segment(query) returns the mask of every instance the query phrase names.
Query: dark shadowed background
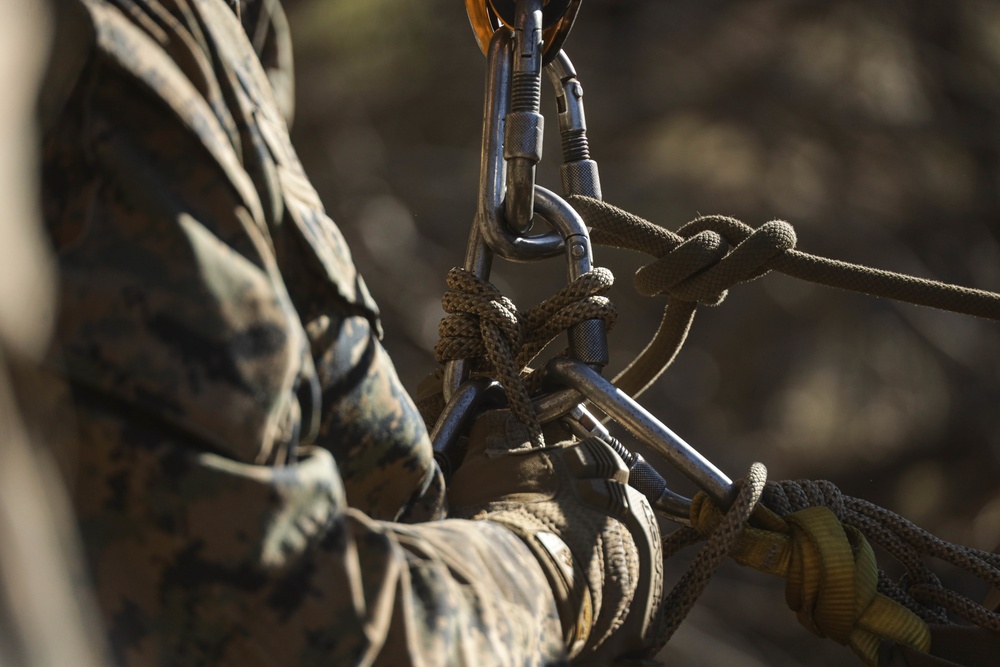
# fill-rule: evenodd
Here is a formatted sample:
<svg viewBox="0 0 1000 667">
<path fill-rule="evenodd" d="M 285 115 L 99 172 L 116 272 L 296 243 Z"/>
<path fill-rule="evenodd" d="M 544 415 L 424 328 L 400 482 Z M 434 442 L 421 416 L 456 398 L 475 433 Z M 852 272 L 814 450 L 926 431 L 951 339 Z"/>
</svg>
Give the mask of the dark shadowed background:
<svg viewBox="0 0 1000 667">
<path fill-rule="evenodd" d="M 585 88 L 592 153 L 600 165 L 605 199 L 673 229 L 701 213 L 731 214 L 755 226 L 777 217 L 794 224 L 803 251 L 991 290 L 1000 290 L 1000 5 L 987 0 L 893 2 L 776 0 L 587 0 L 566 46 Z M 721 307 L 700 310 L 688 343 L 674 367 L 645 396 L 642 403 L 735 478 L 755 459 L 766 463 L 773 478 L 828 478 L 850 493 L 892 508 L 947 539 L 990 550 L 1000 541 L 1000 332 L 995 324 L 806 285 L 776 274 L 734 289 Z M 353 248 L 355 259 L 383 310 L 387 348 L 410 389 L 432 368 L 444 273 L 462 261 L 476 190 L 485 64 L 459 0 L 286 0 L 296 43 L 298 106 L 293 138 L 319 192 Z M 727 564 L 665 652 L 668 662 L 687 665 L 839 665 L 851 659 L 845 648 L 811 637 L 784 606 L 781 582 Z M 630 283 L 640 257 L 598 249 L 597 263 L 615 271 L 619 323 L 612 335 L 612 373 L 638 352 L 657 326 L 663 302 L 635 296 Z M 564 270 L 557 261 L 551 266 L 526 268 L 498 263 L 496 283 L 524 308 L 557 290 Z M 539 182 L 557 189 L 558 148 L 552 96 L 546 82 L 543 100 L 549 129 Z M 965 586 L 944 569 L 946 583 Z"/>
</svg>

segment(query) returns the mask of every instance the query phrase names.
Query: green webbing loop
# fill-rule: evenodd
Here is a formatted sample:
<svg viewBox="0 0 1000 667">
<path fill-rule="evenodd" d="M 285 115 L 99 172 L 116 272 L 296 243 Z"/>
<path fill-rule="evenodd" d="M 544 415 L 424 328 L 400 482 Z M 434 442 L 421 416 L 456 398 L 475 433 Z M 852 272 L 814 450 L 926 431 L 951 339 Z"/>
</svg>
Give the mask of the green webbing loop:
<svg viewBox="0 0 1000 667">
<path fill-rule="evenodd" d="M 761 505 L 754 512 L 754 523 L 745 527 L 729 553 L 733 560 L 761 571 L 786 578 L 786 601 L 803 625 L 816 634 L 850 646 L 868 665 L 877 666 L 879 645 L 886 640 L 924 652 L 929 651 L 931 635 L 926 623 L 907 608 L 877 592 L 878 568 L 873 551 L 864 535 L 854 527 L 844 525 L 828 507 L 808 507 L 781 518 Z M 704 493 L 699 493 L 692 502 L 691 517 L 693 527 L 704 535 L 712 533 L 725 516 Z"/>
</svg>

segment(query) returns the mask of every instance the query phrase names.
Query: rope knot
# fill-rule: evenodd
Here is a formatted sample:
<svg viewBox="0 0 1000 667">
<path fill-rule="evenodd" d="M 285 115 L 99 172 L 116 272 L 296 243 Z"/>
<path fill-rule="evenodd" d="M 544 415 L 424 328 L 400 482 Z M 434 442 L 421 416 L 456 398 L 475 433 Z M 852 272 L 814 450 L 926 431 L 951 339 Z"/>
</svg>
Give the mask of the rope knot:
<svg viewBox="0 0 1000 667">
<path fill-rule="evenodd" d="M 616 312 L 606 294 L 613 284 L 613 274 L 605 268 L 596 268 L 581 276 L 535 307 L 523 313 L 493 285 L 460 268 L 452 268 L 446 276 L 447 290 L 441 302 L 446 315 L 439 324 L 439 338 L 434 350 L 438 363 L 461 359 L 470 361 L 474 371 L 491 374 L 505 388 L 512 413 L 528 428 L 534 446 L 544 446 L 540 424 L 531 402 L 528 382 L 534 377 L 527 366 L 556 335 L 586 320 L 601 319 L 610 330 L 616 319 Z"/>
<path fill-rule="evenodd" d="M 705 216 L 696 219 L 680 228 L 677 233 L 679 243 L 652 263 L 640 269 L 635 276 L 637 290 L 644 295 L 666 294 L 676 299 L 706 305 L 718 305 L 725 299 L 728 289 L 734 285 L 761 277 L 769 271 L 771 261 L 795 246 L 796 236 L 793 228 L 785 221 L 771 221 L 755 229 L 733 218 L 722 216 Z"/>
<path fill-rule="evenodd" d="M 817 635 L 831 638 L 841 644 L 847 644 L 861 617 L 875 600 L 878 577 L 878 569 L 872 548 L 856 528 L 843 525 L 828 507 L 817 506 L 803 509 L 785 517 L 791 531 L 791 536 L 786 593 L 786 601 L 791 609 L 796 612 L 800 622 Z M 911 615 L 914 622 L 920 620 Z"/>
<path fill-rule="evenodd" d="M 482 370 L 488 355 L 487 342 L 503 342 L 509 350 L 520 348 L 524 328 L 515 304 L 490 283 L 479 279 L 471 273 L 461 268 L 452 268 L 446 276 L 447 289 L 442 299 L 442 306 L 447 315 L 440 321 L 438 329 L 439 339 L 435 347 L 435 357 L 439 363 L 454 359 L 469 359 L 477 370 Z"/>
<path fill-rule="evenodd" d="M 844 524 L 829 507 L 819 505 L 800 508 L 784 516 L 779 516 L 762 505 L 755 511 L 753 524 L 746 525 L 732 544 L 729 555 L 739 563 L 786 578 L 786 603 L 796 614 L 801 624 L 816 634 L 850 646 L 869 664 L 876 664 L 879 644 L 886 639 L 923 651 L 930 647 L 930 634 L 926 623 L 914 612 L 879 592 L 879 571 L 873 549 L 863 533 L 855 526 Z M 699 533 L 708 534 L 716 531 L 723 522 L 723 513 L 702 492 L 694 499 L 691 512 L 692 524 Z M 773 498 L 776 486 L 768 485 Z M 823 493 L 817 484 L 813 491 Z"/>
</svg>

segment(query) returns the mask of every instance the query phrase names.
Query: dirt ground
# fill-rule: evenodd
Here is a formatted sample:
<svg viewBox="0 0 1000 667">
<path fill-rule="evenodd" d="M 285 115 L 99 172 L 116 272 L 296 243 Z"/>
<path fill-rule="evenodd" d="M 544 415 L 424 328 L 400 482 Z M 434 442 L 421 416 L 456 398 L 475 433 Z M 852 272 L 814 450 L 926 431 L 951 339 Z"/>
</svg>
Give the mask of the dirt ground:
<svg viewBox="0 0 1000 667">
<path fill-rule="evenodd" d="M 1000 288 L 1000 5 L 987 0 L 880 2 L 590 0 L 565 45 L 584 84 L 592 153 L 600 164 L 605 198 L 673 230 L 699 214 L 726 213 L 755 226 L 779 217 L 795 225 L 799 250 L 990 290 Z M 700 311 L 684 352 L 642 403 L 734 478 L 756 460 L 766 463 L 773 478 L 829 478 L 847 492 L 891 508 L 947 539 L 990 550 L 1000 542 L 1000 412 L 1000 342 L 996 324 L 807 285 L 783 276 L 771 275 L 731 290 L 723 305 Z M 476 195 L 484 66 L 460 1 L 296 0 L 289 5 L 297 58 L 298 106 L 294 140 L 334 219 L 341 225 L 384 316 L 387 346 L 408 387 L 431 371 L 444 274 L 462 260 Z M 846 649 L 810 636 L 787 610 L 780 582 L 727 564 L 662 656 L 667 664 L 687 665 L 840 665 L 851 660 Z M 630 277 L 643 258 L 598 248 L 596 263 L 614 270 L 620 318 L 612 337 L 612 373 L 639 351 L 656 327 L 664 301 L 635 296 Z M 520 305 L 530 306 L 559 288 L 565 272 L 559 262 L 544 266 L 497 264 L 496 284 Z M 548 133 L 539 183 L 558 188 L 558 146 L 552 94 L 543 94 Z M 950 572 L 941 572 L 946 582 L 980 596 Z"/>
</svg>

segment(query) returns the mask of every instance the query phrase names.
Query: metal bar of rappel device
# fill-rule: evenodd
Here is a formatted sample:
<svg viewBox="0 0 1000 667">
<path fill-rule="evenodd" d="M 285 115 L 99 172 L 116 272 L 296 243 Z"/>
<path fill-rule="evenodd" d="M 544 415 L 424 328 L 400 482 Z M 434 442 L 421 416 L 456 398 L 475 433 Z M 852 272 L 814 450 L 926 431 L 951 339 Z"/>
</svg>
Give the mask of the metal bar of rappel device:
<svg viewBox="0 0 1000 667">
<path fill-rule="evenodd" d="M 549 362 L 547 369 L 553 378 L 576 390 L 628 430 L 645 444 L 662 456 L 688 478 L 709 493 L 715 501 L 726 507 L 733 503 L 733 483 L 724 473 L 623 391 L 582 362 L 564 357 L 558 357 Z"/>
</svg>

